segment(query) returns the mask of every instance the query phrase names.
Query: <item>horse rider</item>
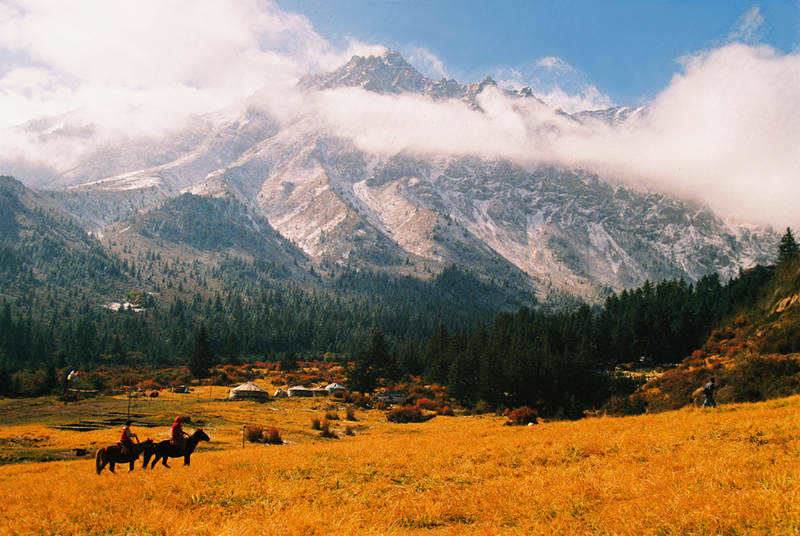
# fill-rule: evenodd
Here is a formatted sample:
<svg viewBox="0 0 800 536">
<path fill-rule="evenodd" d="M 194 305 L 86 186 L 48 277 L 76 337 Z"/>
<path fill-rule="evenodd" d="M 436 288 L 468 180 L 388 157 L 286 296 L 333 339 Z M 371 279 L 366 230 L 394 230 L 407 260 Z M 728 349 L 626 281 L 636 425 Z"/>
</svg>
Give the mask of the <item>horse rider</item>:
<svg viewBox="0 0 800 536">
<path fill-rule="evenodd" d="M 191 419 L 187 416 L 178 416 L 173 423 L 171 430 L 171 444 L 173 445 L 180 446 L 182 450 L 185 450 L 185 438 L 189 436 L 189 434 L 183 430 L 182 425 L 183 422 L 191 423 Z"/>
<path fill-rule="evenodd" d="M 139 438 L 130 428 L 132 421 L 128 419 L 123 427 L 119 443 L 121 450 L 121 454 L 124 456 L 130 455 L 133 451 L 134 444 L 133 439 L 136 439 L 136 443 L 139 443 Z"/>
</svg>

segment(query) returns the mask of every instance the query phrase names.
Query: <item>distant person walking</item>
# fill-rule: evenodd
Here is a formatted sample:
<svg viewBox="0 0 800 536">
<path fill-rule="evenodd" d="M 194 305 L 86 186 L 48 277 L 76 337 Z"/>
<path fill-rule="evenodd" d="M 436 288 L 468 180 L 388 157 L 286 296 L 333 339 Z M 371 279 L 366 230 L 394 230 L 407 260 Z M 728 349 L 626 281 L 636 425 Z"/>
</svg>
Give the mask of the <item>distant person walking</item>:
<svg viewBox="0 0 800 536">
<path fill-rule="evenodd" d="M 185 439 L 189 434 L 183 430 L 182 425 L 183 422 L 191 422 L 189 417 L 178 416 L 175 420 L 172 426 L 171 431 L 171 443 L 174 445 L 180 445 L 183 450 L 185 443 Z"/>
<path fill-rule="evenodd" d="M 714 398 L 715 380 L 713 377 L 703 386 L 703 394 L 704 396 L 703 407 L 711 407 L 716 408 L 716 404 Z"/>
<path fill-rule="evenodd" d="M 134 442 L 133 444 L 133 439 L 136 439 L 136 442 L 139 443 L 139 439 L 137 435 L 131 431 L 130 427 L 132 423 L 131 419 L 127 419 L 123 428 L 119 443 L 121 447 L 123 455 L 126 456 L 133 452 Z"/>
</svg>

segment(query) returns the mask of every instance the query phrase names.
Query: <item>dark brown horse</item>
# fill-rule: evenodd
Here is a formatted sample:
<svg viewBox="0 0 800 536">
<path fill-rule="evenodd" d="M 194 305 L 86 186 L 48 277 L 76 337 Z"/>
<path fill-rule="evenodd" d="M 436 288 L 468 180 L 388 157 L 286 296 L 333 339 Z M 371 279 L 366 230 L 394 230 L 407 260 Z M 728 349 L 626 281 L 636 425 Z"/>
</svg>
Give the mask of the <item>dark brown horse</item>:
<svg viewBox="0 0 800 536">
<path fill-rule="evenodd" d="M 96 456 L 96 471 L 98 476 L 107 464 L 111 472 L 115 473 L 115 464 L 120 463 L 129 463 L 129 471 L 134 470 L 134 463 L 141 453 L 152 448 L 154 443 L 150 438 L 145 441 L 134 445 L 129 452 L 123 454 L 122 447 L 118 444 L 98 449 Z"/>
<path fill-rule="evenodd" d="M 170 440 L 166 440 L 153 444 L 145 451 L 144 456 L 143 468 L 146 468 L 149 460 L 151 456 L 155 456 L 150 467 L 154 468 L 158 461 L 161 460 L 163 465 L 168 468 L 170 467 L 167 463 L 167 458 L 176 458 L 183 457 L 185 466 L 190 465 L 190 457 L 197 445 L 201 441 L 210 441 L 209 436 L 204 432 L 202 428 L 198 428 L 193 434 L 186 439 L 185 446 L 172 444 Z"/>
</svg>

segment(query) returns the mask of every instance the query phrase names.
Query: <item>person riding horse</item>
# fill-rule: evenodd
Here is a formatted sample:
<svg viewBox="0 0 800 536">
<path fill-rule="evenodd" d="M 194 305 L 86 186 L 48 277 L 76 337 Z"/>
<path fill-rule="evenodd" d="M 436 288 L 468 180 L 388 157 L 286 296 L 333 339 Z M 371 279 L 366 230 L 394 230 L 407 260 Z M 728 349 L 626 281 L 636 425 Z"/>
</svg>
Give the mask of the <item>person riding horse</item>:
<svg viewBox="0 0 800 536">
<path fill-rule="evenodd" d="M 120 439 L 118 443 L 121 449 L 121 453 L 124 457 L 130 455 L 134 449 L 134 444 L 133 439 L 136 438 L 136 443 L 140 443 L 138 436 L 129 429 L 133 421 L 127 419 L 123 428 Z"/>
<path fill-rule="evenodd" d="M 178 416 L 173 423 L 171 430 L 171 445 L 180 446 L 183 451 L 185 448 L 185 441 L 189 434 L 183 430 L 182 425 L 183 422 L 191 423 L 191 419 L 187 416 Z"/>
</svg>

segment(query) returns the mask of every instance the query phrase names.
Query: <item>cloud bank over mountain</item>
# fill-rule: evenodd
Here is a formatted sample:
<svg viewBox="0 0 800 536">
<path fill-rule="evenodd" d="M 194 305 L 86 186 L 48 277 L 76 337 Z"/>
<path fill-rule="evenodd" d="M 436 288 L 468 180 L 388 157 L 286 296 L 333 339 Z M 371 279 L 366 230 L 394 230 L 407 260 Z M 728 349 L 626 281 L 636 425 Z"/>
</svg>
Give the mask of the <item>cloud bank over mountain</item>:
<svg viewBox="0 0 800 536">
<path fill-rule="evenodd" d="M 612 102 L 561 58 L 548 57 L 531 60 L 540 71 L 553 74 L 555 82 L 535 99 L 515 99 L 490 86 L 478 96 L 479 111 L 460 101 L 435 101 L 416 95 L 382 95 L 351 87 L 300 94 L 294 84 L 305 73 L 331 70 L 355 55 L 382 54 L 385 47 L 350 40 L 344 50 L 335 48 L 317 33 L 305 17 L 282 10 L 272 3 L 253 0 L 234 2 L 197 1 L 188 10 L 185 3 L 168 1 L 137 2 L 135 7 L 88 1 L 60 7 L 44 0 L 11 1 L 0 5 L 0 105 L 4 128 L 40 117 L 65 115 L 30 129 L 7 129 L 0 133 L 0 160 L 24 159 L 64 171 L 86 152 L 120 137 L 157 136 L 184 128 L 192 117 L 219 110 L 256 92 L 261 105 L 283 123 L 309 116 L 336 135 L 352 139 L 362 150 L 384 154 L 471 155 L 489 159 L 504 158 L 524 164 L 547 162 L 592 169 L 606 177 L 705 202 L 722 215 L 771 223 L 774 227 L 800 226 L 795 200 L 800 197 L 800 56 L 752 43 L 763 21 L 759 12 L 749 10 L 731 34 L 731 42 L 684 58 L 669 85 L 651 101 L 646 112 L 615 125 L 586 119 L 580 121 L 560 112 L 608 106 Z M 432 75 L 446 75 L 447 67 L 432 52 L 417 46 L 412 60 Z M 531 78 L 509 68 L 500 85 L 521 85 Z M 577 81 L 574 85 L 556 83 L 571 76 Z"/>
</svg>

